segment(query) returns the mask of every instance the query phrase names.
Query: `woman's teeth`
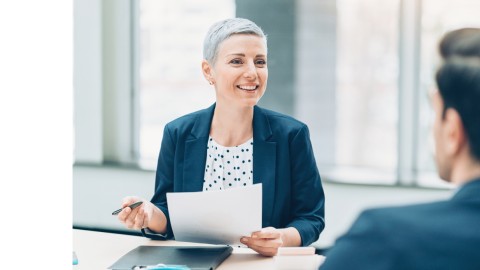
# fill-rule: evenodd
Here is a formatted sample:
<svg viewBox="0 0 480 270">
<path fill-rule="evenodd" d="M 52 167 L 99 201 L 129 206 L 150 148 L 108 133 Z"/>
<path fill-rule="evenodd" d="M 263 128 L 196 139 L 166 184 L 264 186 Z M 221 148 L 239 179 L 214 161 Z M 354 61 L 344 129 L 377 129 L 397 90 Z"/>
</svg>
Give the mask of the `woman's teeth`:
<svg viewBox="0 0 480 270">
<path fill-rule="evenodd" d="M 250 91 L 258 89 L 257 88 L 257 86 L 237 86 L 239 89 L 244 90 Z"/>
</svg>

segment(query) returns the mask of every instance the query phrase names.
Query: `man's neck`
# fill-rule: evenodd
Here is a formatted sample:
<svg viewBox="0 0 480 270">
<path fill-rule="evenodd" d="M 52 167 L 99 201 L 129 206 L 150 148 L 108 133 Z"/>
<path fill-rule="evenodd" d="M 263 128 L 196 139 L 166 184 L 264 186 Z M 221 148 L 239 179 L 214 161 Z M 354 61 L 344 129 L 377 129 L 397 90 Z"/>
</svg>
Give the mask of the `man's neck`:
<svg viewBox="0 0 480 270">
<path fill-rule="evenodd" d="M 451 178 L 451 182 L 458 185 L 462 185 L 467 183 L 473 180 L 480 178 L 480 161 L 469 159 L 465 159 L 460 162 L 460 161 L 455 164 L 455 168 L 452 172 Z"/>
</svg>

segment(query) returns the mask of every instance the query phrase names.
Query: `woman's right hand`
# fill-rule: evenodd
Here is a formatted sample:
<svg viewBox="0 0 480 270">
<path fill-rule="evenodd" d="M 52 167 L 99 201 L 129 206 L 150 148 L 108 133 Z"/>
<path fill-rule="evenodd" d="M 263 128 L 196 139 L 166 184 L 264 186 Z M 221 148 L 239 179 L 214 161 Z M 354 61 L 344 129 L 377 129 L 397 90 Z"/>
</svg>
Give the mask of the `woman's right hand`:
<svg viewBox="0 0 480 270">
<path fill-rule="evenodd" d="M 123 198 L 121 207 L 124 208 L 118 215 L 118 219 L 123 223 L 124 223 L 127 228 L 134 229 L 140 229 L 148 227 L 153 215 L 154 210 L 155 206 L 149 201 L 135 196 L 128 196 Z M 133 209 L 126 206 L 139 201 L 144 202 L 140 206 Z"/>
</svg>

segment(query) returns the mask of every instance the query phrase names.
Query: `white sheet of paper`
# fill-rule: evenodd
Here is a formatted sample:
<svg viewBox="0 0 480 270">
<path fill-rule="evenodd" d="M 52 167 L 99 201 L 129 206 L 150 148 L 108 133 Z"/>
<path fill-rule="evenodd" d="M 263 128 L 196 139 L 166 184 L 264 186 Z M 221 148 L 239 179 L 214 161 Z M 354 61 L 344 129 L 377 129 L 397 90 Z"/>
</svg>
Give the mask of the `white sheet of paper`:
<svg viewBox="0 0 480 270">
<path fill-rule="evenodd" d="M 241 236 L 250 236 L 252 232 L 260 230 L 262 223 L 262 188 L 261 184 L 256 184 L 251 186 L 231 188 L 226 190 L 217 191 L 195 192 L 167 193 L 167 200 L 171 225 L 175 236 L 175 240 L 180 241 L 195 242 L 215 244 L 243 245 L 240 241 Z"/>
</svg>

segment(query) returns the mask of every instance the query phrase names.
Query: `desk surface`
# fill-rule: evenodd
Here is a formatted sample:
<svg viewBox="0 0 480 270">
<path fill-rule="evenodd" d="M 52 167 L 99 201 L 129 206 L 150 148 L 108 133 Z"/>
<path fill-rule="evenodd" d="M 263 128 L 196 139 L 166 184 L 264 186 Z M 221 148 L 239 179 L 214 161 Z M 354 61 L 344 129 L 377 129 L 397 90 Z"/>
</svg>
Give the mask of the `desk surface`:
<svg viewBox="0 0 480 270">
<path fill-rule="evenodd" d="M 81 230 L 73 230 L 73 250 L 76 254 L 78 259 L 78 264 L 72 268 L 75 270 L 99 270 L 106 269 L 126 253 L 140 245 L 165 246 L 173 246 L 184 245 L 201 246 L 202 244 L 173 241 L 157 241 L 142 237 L 118 234 L 91 231 Z M 233 253 L 216 269 L 221 270 L 250 269 L 275 269 L 274 258 L 262 256 L 250 249 L 244 248 L 234 248 Z"/>
</svg>

